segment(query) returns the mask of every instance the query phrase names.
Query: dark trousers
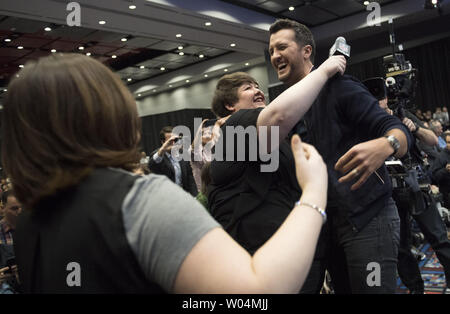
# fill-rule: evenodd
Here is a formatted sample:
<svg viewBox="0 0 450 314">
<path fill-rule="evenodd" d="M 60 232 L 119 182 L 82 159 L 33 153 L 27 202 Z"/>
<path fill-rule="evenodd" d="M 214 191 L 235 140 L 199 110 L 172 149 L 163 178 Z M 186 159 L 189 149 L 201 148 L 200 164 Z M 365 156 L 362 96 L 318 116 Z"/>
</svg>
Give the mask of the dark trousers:
<svg viewBox="0 0 450 314">
<path fill-rule="evenodd" d="M 400 234 L 400 222 L 397 209 L 393 200 L 389 199 L 387 206 L 380 211 L 362 230 L 355 231 L 345 215 L 338 210 L 334 210 L 323 230 L 320 238 L 314 261 L 306 281 L 300 293 L 318 293 L 323 283 L 325 268 L 329 271 L 335 293 L 340 294 L 389 293 L 395 293 L 396 287 L 396 280 L 397 258 Z"/>
<path fill-rule="evenodd" d="M 412 241 L 411 225 L 410 220 L 409 204 L 405 202 L 398 202 L 399 213 L 401 220 L 401 236 L 398 260 L 398 273 L 402 281 L 409 290 L 424 291 L 424 283 L 422 279 L 417 259 L 414 256 L 411 251 Z M 435 252 L 437 257 L 444 268 L 447 284 L 449 287 L 450 275 L 450 242 L 447 235 L 447 229 L 439 213 L 434 201 L 425 211 L 417 215 L 412 215 L 427 240 Z"/>
</svg>

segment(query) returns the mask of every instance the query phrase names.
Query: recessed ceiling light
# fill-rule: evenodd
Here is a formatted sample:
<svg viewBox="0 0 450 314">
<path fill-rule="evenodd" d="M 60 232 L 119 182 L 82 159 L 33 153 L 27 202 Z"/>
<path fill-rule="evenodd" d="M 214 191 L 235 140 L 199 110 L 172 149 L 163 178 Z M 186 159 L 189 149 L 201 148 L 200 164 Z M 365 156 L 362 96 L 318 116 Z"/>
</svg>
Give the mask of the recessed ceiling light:
<svg viewBox="0 0 450 314">
<path fill-rule="evenodd" d="M 182 37 L 182 34 L 176 34 L 177 39 L 178 38 Z"/>
<path fill-rule="evenodd" d="M 206 26 L 210 26 L 213 24 L 210 22 L 205 22 L 204 26 L 205 25 Z"/>
<path fill-rule="evenodd" d="M 52 30 L 50 27 L 46 27 L 44 30 L 48 32 Z"/>
<path fill-rule="evenodd" d="M 125 42 L 129 39 L 125 38 L 122 38 L 121 41 L 123 42 Z"/>
<path fill-rule="evenodd" d="M 368 1 L 364 1 L 364 5 L 367 6 L 371 3 Z"/>
<path fill-rule="evenodd" d="M 144 69 L 146 67 L 142 65 L 141 64 L 140 69 Z"/>
<path fill-rule="evenodd" d="M 56 53 L 56 49 L 52 49 L 51 51 L 52 53 Z"/>
<path fill-rule="evenodd" d="M 23 46 L 19 46 L 18 45 L 17 49 L 21 50 L 25 48 Z"/>
<path fill-rule="evenodd" d="M 296 9 L 292 6 L 290 6 L 289 9 L 289 11 L 293 11 Z"/>
<path fill-rule="evenodd" d="M 19 65 L 19 68 L 24 68 L 24 65 Z"/>
<path fill-rule="evenodd" d="M 85 54 L 87 55 L 85 56 L 91 56 L 91 53 L 89 52 Z"/>
<path fill-rule="evenodd" d="M 187 83 L 189 83 L 191 81 L 187 79 L 186 82 Z"/>
<path fill-rule="evenodd" d="M 141 97 L 141 94 L 136 95 L 139 97 Z"/>
<path fill-rule="evenodd" d="M 84 48 L 85 47 L 81 46 L 77 48 L 80 50 L 84 50 Z"/>
<path fill-rule="evenodd" d="M 129 9 L 132 10 L 136 9 L 136 6 L 135 5 L 131 5 L 130 4 Z"/>
<path fill-rule="evenodd" d="M 184 52 L 179 52 L 179 55 L 182 56 L 184 55 Z"/>
<path fill-rule="evenodd" d="M 208 77 L 207 73 L 206 75 L 205 73 L 204 77 Z"/>
<path fill-rule="evenodd" d="M 133 80 L 130 78 L 127 79 L 128 83 L 129 82 Z"/>
<path fill-rule="evenodd" d="M 235 43 L 231 43 L 230 45 L 231 47 L 235 47 L 237 45 Z"/>
<path fill-rule="evenodd" d="M 154 89 L 153 92 L 156 92 L 157 90 L 158 89 Z"/>
<path fill-rule="evenodd" d="M 183 46 L 179 46 L 178 49 L 181 50 L 185 48 Z"/>
<path fill-rule="evenodd" d="M 4 92 L 7 92 L 7 89 L 4 89 Z"/>
<path fill-rule="evenodd" d="M 224 72 L 228 72 L 228 69 L 224 69 Z"/>
<path fill-rule="evenodd" d="M 205 55 L 201 54 L 200 53 L 199 58 L 204 58 L 204 56 Z"/>
<path fill-rule="evenodd" d="M 246 64 L 245 62 L 245 66 L 249 66 L 249 65 L 248 61 Z"/>
<path fill-rule="evenodd" d="M 11 42 L 12 40 L 8 38 L 7 38 L 3 41 L 7 42 Z"/>
<path fill-rule="evenodd" d="M 173 85 L 169 85 L 169 88 L 173 87 L 171 86 Z"/>
<path fill-rule="evenodd" d="M 165 70 L 165 67 L 161 67 L 160 70 L 163 71 Z"/>
<path fill-rule="evenodd" d="M 118 57 L 116 55 L 112 55 L 113 60 L 114 59 Z"/>
<path fill-rule="evenodd" d="M 98 22 L 100 23 L 98 24 L 102 25 L 106 24 L 106 21 L 102 20 Z"/>
</svg>

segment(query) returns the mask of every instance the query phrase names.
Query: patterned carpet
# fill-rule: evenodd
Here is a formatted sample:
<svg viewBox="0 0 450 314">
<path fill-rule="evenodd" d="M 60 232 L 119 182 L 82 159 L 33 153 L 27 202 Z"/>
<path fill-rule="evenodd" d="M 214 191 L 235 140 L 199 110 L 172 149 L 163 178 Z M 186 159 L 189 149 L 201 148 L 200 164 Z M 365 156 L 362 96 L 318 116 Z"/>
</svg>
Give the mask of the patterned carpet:
<svg viewBox="0 0 450 314">
<path fill-rule="evenodd" d="M 419 265 L 424 282 L 425 288 L 425 294 L 442 294 L 446 286 L 445 276 L 444 273 L 443 268 L 436 256 L 434 252 L 428 243 L 422 245 L 418 248 L 427 255 L 423 260 L 419 262 Z M 403 284 L 398 277 L 397 284 L 397 293 L 402 294 L 406 294 L 410 292 Z"/>
</svg>

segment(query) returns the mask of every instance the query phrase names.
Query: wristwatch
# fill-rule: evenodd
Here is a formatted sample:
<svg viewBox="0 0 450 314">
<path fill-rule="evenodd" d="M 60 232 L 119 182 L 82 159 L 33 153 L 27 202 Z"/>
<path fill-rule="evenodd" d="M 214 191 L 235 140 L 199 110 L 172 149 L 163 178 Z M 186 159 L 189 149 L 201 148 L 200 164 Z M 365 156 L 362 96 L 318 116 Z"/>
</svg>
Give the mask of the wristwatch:
<svg viewBox="0 0 450 314">
<path fill-rule="evenodd" d="M 391 135 L 387 136 L 384 136 L 388 141 L 390 145 L 391 145 L 394 150 L 395 151 L 391 154 L 394 155 L 395 155 L 400 147 L 400 143 L 399 142 L 396 138 L 395 136 Z"/>
</svg>

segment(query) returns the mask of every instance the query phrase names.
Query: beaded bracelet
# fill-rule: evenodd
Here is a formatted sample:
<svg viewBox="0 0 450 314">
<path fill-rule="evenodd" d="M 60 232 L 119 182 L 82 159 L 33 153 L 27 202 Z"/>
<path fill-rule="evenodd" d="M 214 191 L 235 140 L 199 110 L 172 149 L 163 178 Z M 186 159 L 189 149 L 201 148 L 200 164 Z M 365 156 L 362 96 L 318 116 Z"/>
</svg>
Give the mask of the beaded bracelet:
<svg viewBox="0 0 450 314">
<path fill-rule="evenodd" d="M 297 201 L 295 205 L 297 206 L 301 206 L 301 205 L 310 207 L 316 210 L 322 215 L 323 219 L 323 223 L 325 223 L 327 219 L 327 215 L 325 211 L 325 210 L 314 204 L 310 204 L 305 202 Z"/>
</svg>

